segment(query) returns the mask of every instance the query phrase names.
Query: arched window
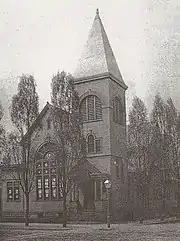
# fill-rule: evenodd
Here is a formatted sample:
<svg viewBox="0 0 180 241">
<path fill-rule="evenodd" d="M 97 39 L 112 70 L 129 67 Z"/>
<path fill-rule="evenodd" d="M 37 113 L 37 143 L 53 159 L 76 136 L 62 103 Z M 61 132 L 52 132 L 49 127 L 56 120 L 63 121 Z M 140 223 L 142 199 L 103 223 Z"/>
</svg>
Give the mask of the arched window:
<svg viewBox="0 0 180 241">
<path fill-rule="evenodd" d="M 60 170 L 60 166 L 56 159 L 56 148 L 55 144 L 51 143 L 48 143 L 41 147 L 36 156 L 36 182 L 37 200 L 54 200 L 58 199 L 62 197 L 61 190 L 57 187 L 59 187 L 59 178 L 58 178 L 61 171 Z"/>
<path fill-rule="evenodd" d="M 95 147 L 94 144 L 94 136 L 93 135 L 89 135 L 88 138 L 88 153 L 94 153 L 95 148 L 93 147 Z"/>
<path fill-rule="evenodd" d="M 120 98 L 116 97 L 115 97 L 113 101 L 113 120 L 117 123 L 121 125 L 124 125 L 125 123 L 125 111 L 121 101 Z"/>
<path fill-rule="evenodd" d="M 92 153 L 100 153 L 101 151 L 101 139 L 99 138 L 95 138 L 93 134 L 89 134 L 91 135 L 88 135 L 87 142 L 87 153 L 91 154 Z"/>
<path fill-rule="evenodd" d="M 47 143 L 40 147 L 40 148 L 36 154 L 36 160 L 43 159 L 46 154 L 46 153 L 51 152 L 55 153 L 55 151 L 56 153 L 58 149 L 57 146 L 53 143 L 49 142 Z"/>
<path fill-rule="evenodd" d="M 47 119 L 47 129 L 51 129 L 51 120 L 49 119 Z"/>
<path fill-rule="evenodd" d="M 101 120 L 102 118 L 102 106 L 101 101 L 97 96 L 93 95 L 90 95 L 86 97 L 81 101 L 80 108 L 81 114 L 84 122 L 87 121 Z"/>
</svg>

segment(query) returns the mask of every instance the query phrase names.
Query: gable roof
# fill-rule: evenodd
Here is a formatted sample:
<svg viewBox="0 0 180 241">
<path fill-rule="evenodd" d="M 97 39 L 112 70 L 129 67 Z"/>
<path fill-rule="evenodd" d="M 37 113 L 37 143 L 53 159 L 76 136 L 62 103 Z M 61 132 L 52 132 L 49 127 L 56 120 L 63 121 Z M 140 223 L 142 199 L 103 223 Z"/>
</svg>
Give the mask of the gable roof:
<svg viewBox="0 0 180 241">
<path fill-rule="evenodd" d="M 48 103 L 50 102 L 47 102 L 47 103 L 41 111 L 34 122 L 33 122 L 28 131 L 29 132 L 25 132 L 27 133 L 25 134 L 20 142 L 21 145 L 22 143 L 25 139 L 26 139 L 28 135 L 32 134 L 32 133 L 37 126 L 41 126 L 41 121 L 42 119 L 50 108 L 56 108 L 52 105 Z"/>
<path fill-rule="evenodd" d="M 83 80 L 88 77 L 88 78 L 103 75 L 108 75 L 115 78 L 117 82 L 121 84 L 124 88 L 128 88 L 127 87 L 124 82 L 122 76 L 120 72 L 113 52 L 103 25 L 99 15 L 99 11 L 97 9 L 96 15 L 85 46 L 81 57 L 74 75 L 77 81 Z"/>
<path fill-rule="evenodd" d="M 97 161 L 94 161 L 90 159 L 91 160 L 87 160 L 81 165 L 80 166 L 78 165 L 73 168 L 72 173 L 75 172 L 77 172 L 78 168 L 79 170 L 81 169 L 82 171 L 82 168 L 89 171 L 90 175 L 95 176 L 106 176 L 110 174 L 110 168 L 109 163 L 103 163 L 106 164 L 105 166 L 101 163 Z M 48 111 L 49 110 L 53 108 L 59 108 L 52 105 L 47 102 L 47 103 L 40 113 L 39 114 L 37 118 L 33 123 L 29 129 L 29 131 L 25 134 L 20 142 L 20 144 L 22 144 L 24 140 L 25 141 L 29 134 L 30 136 L 36 128 L 39 126 L 41 126 L 41 121 L 42 119 Z"/>
<path fill-rule="evenodd" d="M 91 177 L 108 177 L 109 175 L 109 173 L 105 172 L 103 171 L 105 170 L 101 170 L 89 161 L 87 159 L 80 165 L 78 165 L 74 166 L 74 167 L 70 172 L 70 176 L 73 177 L 78 178 L 79 176 L 81 179 L 83 175 L 87 175 L 87 172 L 85 171 L 88 171 L 88 173 L 90 176 Z"/>
</svg>

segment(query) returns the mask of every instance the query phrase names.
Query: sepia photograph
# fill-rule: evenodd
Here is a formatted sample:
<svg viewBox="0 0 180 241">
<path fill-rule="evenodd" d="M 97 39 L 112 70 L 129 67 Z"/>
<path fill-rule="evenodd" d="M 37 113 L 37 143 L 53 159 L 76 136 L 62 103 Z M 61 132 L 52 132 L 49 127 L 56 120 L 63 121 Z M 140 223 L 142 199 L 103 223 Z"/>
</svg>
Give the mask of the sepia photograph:
<svg viewBox="0 0 180 241">
<path fill-rule="evenodd" d="M 100 241 L 180 241 L 180 23 L 180 0 L 115 0 L 111 2 L 106 0 L 30 0 L 0 0 L 0 241 Z"/>
</svg>

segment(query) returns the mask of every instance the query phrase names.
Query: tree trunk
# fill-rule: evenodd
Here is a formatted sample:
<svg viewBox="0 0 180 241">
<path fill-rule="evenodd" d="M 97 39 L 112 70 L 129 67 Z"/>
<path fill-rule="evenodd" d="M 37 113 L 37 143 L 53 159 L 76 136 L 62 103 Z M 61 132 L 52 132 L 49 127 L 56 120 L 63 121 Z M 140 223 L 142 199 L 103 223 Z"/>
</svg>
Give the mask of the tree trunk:
<svg viewBox="0 0 180 241">
<path fill-rule="evenodd" d="M 166 212 L 165 207 L 165 197 L 166 199 L 165 195 L 165 191 L 163 186 L 163 191 L 162 202 L 161 207 L 162 205 L 161 209 L 161 213 L 160 220 L 163 221 L 164 221 L 165 215 L 165 210 Z"/>
<path fill-rule="evenodd" d="M 140 210 L 139 215 L 140 213 L 140 218 L 139 219 L 140 223 L 143 223 L 144 217 L 144 195 L 142 192 L 140 198 L 139 204 L 140 202 L 139 212 Z"/>
<path fill-rule="evenodd" d="M 177 211 L 179 217 L 180 215 L 180 193 L 177 193 Z M 179 186 L 177 187 L 179 188 Z M 178 189 L 178 190 L 179 190 L 180 189 Z"/>
<path fill-rule="evenodd" d="M 66 199 L 66 195 L 64 195 L 63 200 L 63 227 L 67 227 L 67 210 Z"/>
<path fill-rule="evenodd" d="M 25 195 L 26 202 L 25 209 L 25 225 L 26 227 L 29 226 L 29 195 L 27 192 Z"/>
</svg>

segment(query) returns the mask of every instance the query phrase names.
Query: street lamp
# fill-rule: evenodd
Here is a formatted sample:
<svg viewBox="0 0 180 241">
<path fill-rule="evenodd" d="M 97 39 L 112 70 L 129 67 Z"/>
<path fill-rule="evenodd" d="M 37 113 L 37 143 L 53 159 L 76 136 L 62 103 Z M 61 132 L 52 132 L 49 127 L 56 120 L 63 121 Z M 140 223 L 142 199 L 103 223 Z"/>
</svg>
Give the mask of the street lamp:
<svg viewBox="0 0 180 241">
<path fill-rule="evenodd" d="M 107 198 L 108 202 L 107 209 L 107 225 L 109 229 L 110 227 L 110 192 L 111 184 L 110 180 L 107 179 L 107 181 L 106 179 L 104 183 L 107 191 Z"/>
</svg>

